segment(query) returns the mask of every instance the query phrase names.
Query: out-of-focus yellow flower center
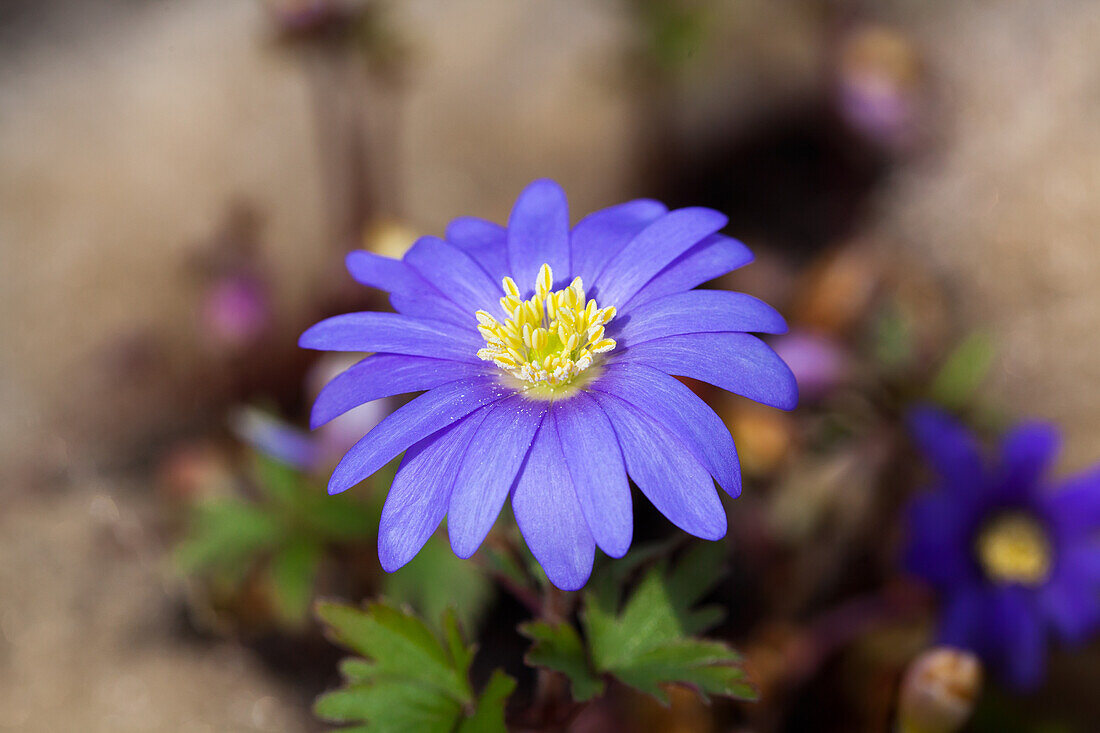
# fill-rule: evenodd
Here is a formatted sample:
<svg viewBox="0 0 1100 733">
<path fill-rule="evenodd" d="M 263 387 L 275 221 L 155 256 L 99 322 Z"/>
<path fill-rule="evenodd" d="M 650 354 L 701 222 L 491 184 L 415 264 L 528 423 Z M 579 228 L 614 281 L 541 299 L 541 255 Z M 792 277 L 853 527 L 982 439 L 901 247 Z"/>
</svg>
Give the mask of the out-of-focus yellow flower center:
<svg viewBox="0 0 1100 733">
<path fill-rule="evenodd" d="M 977 540 L 977 553 L 980 564 L 989 578 L 998 583 L 1017 583 L 1028 586 L 1042 585 L 1049 577 L 1052 564 L 1052 549 L 1045 531 L 1035 519 L 1020 513 L 1008 513 L 996 517 L 981 530 Z"/>
<path fill-rule="evenodd" d="M 565 388 L 575 385 L 578 376 L 593 366 L 595 355 L 613 350 L 617 343 L 604 335 L 604 327 L 617 313 L 613 306 L 600 308 L 594 299 L 587 300 L 581 278 L 576 277 L 568 287 L 552 292 L 553 272 L 548 264 L 543 264 L 536 279 L 534 296 L 523 301 L 516 283 L 508 276 L 501 281 L 505 295 L 500 302 L 508 316 L 502 324 L 486 311 L 480 310 L 475 314 L 487 346 L 477 352 L 479 358 L 493 363 L 522 383 L 524 388 L 535 396 L 551 398 Z"/>
</svg>

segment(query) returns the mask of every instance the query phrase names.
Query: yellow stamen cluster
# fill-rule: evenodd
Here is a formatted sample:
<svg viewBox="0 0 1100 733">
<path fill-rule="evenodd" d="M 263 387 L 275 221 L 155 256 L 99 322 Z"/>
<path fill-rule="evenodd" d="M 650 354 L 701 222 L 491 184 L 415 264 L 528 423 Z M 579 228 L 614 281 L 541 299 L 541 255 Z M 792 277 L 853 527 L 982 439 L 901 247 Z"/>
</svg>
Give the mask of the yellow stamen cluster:
<svg viewBox="0 0 1100 733">
<path fill-rule="evenodd" d="M 1039 586 L 1048 579 L 1052 565 L 1052 549 L 1045 532 L 1036 520 L 1020 513 L 1009 513 L 997 517 L 988 523 L 978 536 L 977 553 L 980 564 L 989 578 L 999 583 L 1018 583 L 1029 586 Z"/>
<path fill-rule="evenodd" d="M 519 380 L 534 385 L 557 387 L 567 384 L 593 364 L 594 355 L 612 350 L 617 342 L 604 336 L 604 327 L 617 314 L 614 307 L 599 308 L 594 298 L 587 300 L 581 278 L 575 278 L 569 286 L 552 292 L 553 272 L 548 264 L 543 264 L 538 273 L 533 298 L 522 300 L 516 283 L 508 276 L 502 282 L 505 295 L 500 302 L 508 316 L 502 324 L 486 311 L 476 311 L 480 331 L 486 341 L 486 347 L 476 352 L 479 358 L 492 362 Z"/>
</svg>

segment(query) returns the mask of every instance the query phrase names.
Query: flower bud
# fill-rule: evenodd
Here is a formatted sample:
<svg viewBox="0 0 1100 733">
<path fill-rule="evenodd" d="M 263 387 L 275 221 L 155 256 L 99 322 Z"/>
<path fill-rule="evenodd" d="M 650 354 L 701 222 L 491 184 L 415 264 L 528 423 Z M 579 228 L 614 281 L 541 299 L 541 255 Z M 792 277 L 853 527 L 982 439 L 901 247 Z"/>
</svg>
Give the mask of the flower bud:
<svg viewBox="0 0 1100 733">
<path fill-rule="evenodd" d="M 982 684 L 982 667 L 977 657 L 966 651 L 945 647 L 935 647 L 920 654 L 909 666 L 902 681 L 899 700 L 898 733 L 952 733 L 960 729 L 972 712 Z"/>
</svg>

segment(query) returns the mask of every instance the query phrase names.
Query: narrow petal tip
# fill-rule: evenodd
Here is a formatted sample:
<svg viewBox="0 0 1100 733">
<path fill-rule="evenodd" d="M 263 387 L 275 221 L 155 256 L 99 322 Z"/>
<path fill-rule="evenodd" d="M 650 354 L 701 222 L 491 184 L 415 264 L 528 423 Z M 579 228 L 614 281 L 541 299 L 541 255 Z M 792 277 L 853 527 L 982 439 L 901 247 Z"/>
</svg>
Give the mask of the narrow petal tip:
<svg viewBox="0 0 1100 733">
<path fill-rule="evenodd" d="M 380 565 L 386 573 L 393 573 L 406 565 L 416 555 L 406 558 L 400 556 L 380 534 L 378 541 L 378 557 Z"/>
<path fill-rule="evenodd" d="M 297 343 L 298 343 L 299 348 L 310 349 L 315 349 L 319 348 L 315 344 L 316 331 L 318 323 L 309 328 L 300 335 Z"/>
<path fill-rule="evenodd" d="M 330 478 L 327 487 L 327 493 L 330 495 L 336 495 L 342 493 L 350 488 L 354 484 L 347 484 L 343 478 L 338 479 L 338 475 L 335 472 Z"/>
<path fill-rule="evenodd" d="M 591 575 L 592 566 L 590 565 L 585 572 L 572 572 L 564 573 L 547 571 L 547 577 L 551 584 L 558 589 L 562 591 L 571 592 L 581 590 L 586 584 Z"/>
<path fill-rule="evenodd" d="M 457 536 L 449 531 L 449 539 L 452 550 L 457 557 L 461 559 L 468 559 L 476 553 L 480 546 L 481 542 L 473 543 L 467 537 L 461 536 Z"/>
</svg>

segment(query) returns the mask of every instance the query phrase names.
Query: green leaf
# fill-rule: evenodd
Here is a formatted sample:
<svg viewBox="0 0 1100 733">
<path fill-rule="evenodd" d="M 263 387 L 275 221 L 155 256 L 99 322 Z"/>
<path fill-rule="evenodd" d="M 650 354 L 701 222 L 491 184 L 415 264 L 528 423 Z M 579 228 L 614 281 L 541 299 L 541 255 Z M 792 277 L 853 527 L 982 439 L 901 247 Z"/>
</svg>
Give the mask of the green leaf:
<svg viewBox="0 0 1100 733">
<path fill-rule="evenodd" d="M 299 539 L 291 542 L 279 550 L 272 559 L 270 567 L 270 577 L 272 598 L 276 612 L 283 621 L 292 625 L 300 625 L 306 620 L 313 595 L 313 588 L 317 572 L 323 553 L 319 545 L 304 539 Z"/>
<path fill-rule="evenodd" d="M 485 689 L 479 698 L 472 714 L 460 723 L 457 733 L 507 733 L 504 715 L 507 700 L 516 687 L 516 681 L 497 668 L 493 673 Z"/>
<path fill-rule="evenodd" d="M 448 608 L 452 607 L 465 627 L 474 627 L 492 598 L 493 588 L 483 571 L 475 564 L 456 557 L 446 543 L 433 537 L 410 563 L 400 569 L 385 576 L 383 580 L 383 595 L 400 602 L 407 603 L 428 619 L 437 619 Z"/>
<path fill-rule="evenodd" d="M 610 669 L 626 663 L 636 655 L 653 645 L 677 638 L 682 634 L 670 597 L 658 567 L 644 577 L 618 618 L 602 615 L 596 624 L 590 624 L 588 631 L 594 659 L 598 669 Z"/>
<path fill-rule="evenodd" d="M 543 667 L 563 673 L 571 682 L 573 699 L 582 702 L 602 693 L 604 684 L 592 667 L 581 639 L 576 630 L 571 624 L 564 622 L 552 625 L 542 621 L 535 621 L 520 626 L 518 631 L 535 642 L 527 653 L 525 660 L 529 665 Z"/>
<path fill-rule="evenodd" d="M 514 680 L 498 670 L 481 696 L 475 700 L 468 678 L 468 670 L 475 650 L 462 638 L 455 613 L 447 613 L 442 620 L 443 638 L 437 637 L 425 623 L 410 613 L 382 603 L 374 603 L 362 609 L 336 603 L 322 602 L 317 605 L 317 614 L 325 622 L 330 637 L 363 655 L 365 659 L 346 659 L 339 666 L 347 684 L 343 688 L 321 695 L 313 708 L 318 716 L 333 722 L 365 724 L 363 729 L 383 733 L 426 731 L 504 732 L 504 705 L 515 686 Z"/>
<path fill-rule="evenodd" d="M 930 395 L 933 400 L 947 407 L 956 409 L 964 407 L 970 403 L 975 392 L 987 376 L 995 351 L 992 340 L 988 334 L 975 332 L 962 341 L 948 356 L 930 385 Z"/>
<path fill-rule="evenodd" d="M 622 586 L 640 567 L 672 552 L 680 541 L 677 539 L 645 544 L 632 549 L 625 557 L 606 564 L 594 573 L 585 590 L 589 605 L 595 603 L 612 614 L 617 607 L 621 596 Z"/>
<path fill-rule="evenodd" d="M 179 544 L 174 553 L 174 561 L 183 573 L 193 573 L 214 568 L 240 567 L 260 553 L 266 552 L 281 543 L 287 530 L 277 519 L 253 505 L 236 498 L 227 498 L 207 501 L 195 507 L 189 537 Z"/>
<path fill-rule="evenodd" d="M 718 570 L 724 556 L 724 547 L 716 542 L 690 548 L 669 572 L 661 562 L 646 573 L 620 610 L 616 608 L 615 596 L 606 587 L 587 593 L 585 609 L 581 616 L 590 652 L 592 675 L 609 674 L 662 702 L 667 702 L 663 685 L 678 684 L 693 687 L 704 695 L 719 695 L 752 700 L 756 693 L 746 679 L 740 656 L 723 642 L 691 637 L 721 619 L 720 608 L 694 608 L 713 586 L 720 574 Z M 536 640 L 531 662 L 570 674 L 564 667 L 574 671 L 580 657 L 573 642 L 580 643 L 574 630 L 573 638 L 559 629 L 532 627 L 528 635 Z M 583 687 L 579 692 L 572 674 L 575 694 L 588 691 Z"/>
<path fill-rule="evenodd" d="M 613 619 L 614 608 L 608 606 L 606 596 L 597 605 L 589 604 L 587 616 L 590 624 L 590 644 L 598 667 L 611 668 L 624 659 L 628 659 L 642 649 L 704 630 L 721 619 L 721 610 L 713 607 L 696 610 L 692 608 L 713 586 L 722 573 L 725 546 L 720 543 L 695 544 L 686 551 L 671 572 L 665 577 L 663 564 L 657 566 L 644 577 L 627 603 L 618 619 Z"/>
<path fill-rule="evenodd" d="M 640 653 L 624 665 L 607 670 L 623 682 L 653 696 L 665 704 L 667 699 L 660 685 L 676 683 L 694 686 L 705 695 L 714 694 L 755 700 L 756 693 L 748 682 L 741 664 L 742 657 L 722 642 L 689 638 L 670 641 Z"/>
<path fill-rule="evenodd" d="M 458 618 L 453 608 L 449 608 L 444 611 L 442 622 L 445 639 L 452 663 L 457 671 L 464 675 L 468 673 L 474 654 L 474 647 L 466 645 L 462 637 Z"/>
<path fill-rule="evenodd" d="M 712 628 L 724 618 L 724 611 L 721 606 L 714 605 L 701 608 L 693 608 L 706 594 L 710 592 L 725 573 L 725 545 L 721 542 L 694 543 L 684 554 L 667 579 L 668 596 L 682 631 L 686 634 L 698 633 Z"/>
<path fill-rule="evenodd" d="M 340 673 L 347 681 L 352 683 L 363 682 L 368 682 L 378 676 L 377 670 L 372 662 L 361 658 L 352 657 L 344 659 L 340 662 L 339 667 Z"/>
<path fill-rule="evenodd" d="M 415 616 L 381 603 L 370 604 L 364 611 L 346 605 L 322 602 L 318 606 L 318 614 L 327 625 L 334 640 L 373 660 L 379 674 L 404 678 L 432 686 L 463 703 L 471 699 L 468 681 L 460 677 L 451 664 L 446 651 L 427 626 Z"/>
<path fill-rule="evenodd" d="M 321 696 L 314 705 L 314 711 L 317 716 L 332 722 L 355 722 L 370 721 L 370 729 L 378 731 L 418 731 L 448 733 L 453 730 L 457 718 L 462 714 L 462 704 L 437 691 L 414 686 L 395 680 L 378 680 L 368 684 L 356 684 Z"/>
</svg>

